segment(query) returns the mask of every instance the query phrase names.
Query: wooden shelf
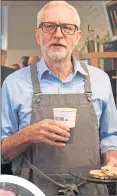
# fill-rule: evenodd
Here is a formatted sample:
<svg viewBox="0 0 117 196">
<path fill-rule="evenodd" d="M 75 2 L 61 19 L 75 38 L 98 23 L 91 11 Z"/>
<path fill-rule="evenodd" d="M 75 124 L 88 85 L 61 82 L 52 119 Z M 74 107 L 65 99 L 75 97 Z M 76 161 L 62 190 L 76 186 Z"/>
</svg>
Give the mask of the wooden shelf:
<svg viewBox="0 0 117 196">
<path fill-rule="evenodd" d="M 117 52 L 91 52 L 93 53 L 81 54 L 80 53 L 79 58 L 80 60 L 84 60 L 89 59 L 91 64 L 92 65 L 98 67 L 99 67 L 98 62 L 99 59 L 116 58 L 117 58 Z"/>
</svg>

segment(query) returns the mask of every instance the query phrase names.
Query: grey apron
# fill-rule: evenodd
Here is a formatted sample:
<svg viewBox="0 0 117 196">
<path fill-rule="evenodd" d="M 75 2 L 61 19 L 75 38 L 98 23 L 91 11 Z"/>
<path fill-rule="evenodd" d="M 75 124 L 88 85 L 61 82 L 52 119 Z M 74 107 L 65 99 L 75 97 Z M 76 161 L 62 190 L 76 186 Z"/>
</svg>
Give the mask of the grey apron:
<svg viewBox="0 0 117 196">
<path fill-rule="evenodd" d="M 60 107 L 68 107 L 77 108 L 76 125 L 74 129 L 73 128 L 74 133 L 73 144 L 67 144 L 65 147 L 61 148 L 50 146 L 46 144 L 34 144 L 29 148 L 25 151 L 24 155 L 28 160 L 30 162 L 24 161 L 20 176 L 27 179 L 31 181 L 43 191 L 47 196 L 52 195 L 56 195 L 59 190 L 63 188 L 59 186 L 59 183 L 63 185 L 69 184 L 73 185 L 82 184 L 78 188 L 81 195 L 108 195 L 107 187 L 103 185 L 99 185 L 92 183 L 87 182 L 81 184 L 81 180 L 69 174 L 70 169 L 74 167 L 83 166 L 100 166 L 101 162 L 100 158 L 99 135 L 96 113 L 95 113 L 91 99 L 92 94 L 90 80 L 89 75 L 85 77 L 84 85 L 84 89 L 85 93 L 81 94 L 42 94 L 41 92 L 40 85 L 38 79 L 37 66 L 33 65 L 31 68 L 31 74 L 34 94 L 32 100 L 32 111 L 31 124 L 32 124 L 45 119 L 53 119 L 53 108 Z M 36 172 L 29 168 L 30 167 L 30 163 L 43 172 L 50 178 L 50 180 L 46 179 L 43 175 L 39 175 L 38 171 Z M 87 67 L 83 63 L 82 66 L 87 73 L 88 73 Z M 55 185 L 52 181 L 58 182 Z"/>
</svg>

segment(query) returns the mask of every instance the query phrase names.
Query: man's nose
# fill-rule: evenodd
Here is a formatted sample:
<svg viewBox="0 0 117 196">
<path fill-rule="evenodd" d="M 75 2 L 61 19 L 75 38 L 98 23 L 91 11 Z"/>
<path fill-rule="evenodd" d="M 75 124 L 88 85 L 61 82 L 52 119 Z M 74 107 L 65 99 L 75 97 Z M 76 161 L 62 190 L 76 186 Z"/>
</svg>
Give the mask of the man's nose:
<svg viewBox="0 0 117 196">
<path fill-rule="evenodd" d="M 56 32 L 55 30 L 54 37 L 57 38 L 63 38 L 63 34 L 60 27 L 57 27 Z"/>
</svg>

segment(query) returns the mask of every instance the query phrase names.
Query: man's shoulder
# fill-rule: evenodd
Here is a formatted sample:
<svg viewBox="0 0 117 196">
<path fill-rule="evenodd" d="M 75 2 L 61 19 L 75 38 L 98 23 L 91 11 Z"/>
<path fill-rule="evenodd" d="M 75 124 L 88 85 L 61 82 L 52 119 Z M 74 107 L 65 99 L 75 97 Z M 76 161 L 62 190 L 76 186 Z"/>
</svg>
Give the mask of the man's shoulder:
<svg viewBox="0 0 117 196">
<path fill-rule="evenodd" d="M 19 82 L 28 80 L 30 77 L 30 67 L 29 66 L 24 68 L 23 68 L 16 71 L 12 73 L 8 76 L 6 77 L 5 82 L 8 84 L 15 84 Z"/>
<path fill-rule="evenodd" d="M 104 73 L 104 70 L 101 69 L 87 64 L 88 65 L 86 65 L 89 72 L 90 77 L 92 77 L 99 80 L 103 79 L 104 81 L 104 79 L 107 80 L 109 79 L 108 75 L 105 71 Z"/>
<path fill-rule="evenodd" d="M 82 61 L 75 61 L 79 63 L 80 63 L 80 64 L 82 68 L 85 66 L 82 66 L 83 64 L 87 67 L 90 78 L 95 78 L 95 81 L 97 78 L 97 80 L 101 79 L 105 80 L 103 79 L 108 80 L 109 79 L 108 74 L 105 72 L 103 72 L 105 71 L 100 68 L 93 66 L 89 64 L 86 64 L 88 63 L 84 60 L 80 60 Z"/>
<path fill-rule="evenodd" d="M 7 77 L 9 76 L 7 75 L 13 74 L 11 73 L 15 72 L 15 70 L 9 67 L 3 66 L 1 66 L 1 86 L 6 78 Z"/>
<path fill-rule="evenodd" d="M 107 93 L 107 94 L 109 93 L 110 94 L 111 83 L 109 78 L 108 74 L 101 69 L 90 65 L 87 65 L 87 66 L 89 73 L 91 84 L 93 89 L 94 88 L 95 88 L 102 93 L 103 92 Z M 106 92 L 107 91 L 109 92 Z"/>
</svg>

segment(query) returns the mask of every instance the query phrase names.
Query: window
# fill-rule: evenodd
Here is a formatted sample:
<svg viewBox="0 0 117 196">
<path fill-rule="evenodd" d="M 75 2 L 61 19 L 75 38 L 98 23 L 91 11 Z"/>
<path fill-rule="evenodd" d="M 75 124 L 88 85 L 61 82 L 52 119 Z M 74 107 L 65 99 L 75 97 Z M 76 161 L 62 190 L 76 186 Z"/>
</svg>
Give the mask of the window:
<svg viewBox="0 0 117 196">
<path fill-rule="evenodd" d="M 7 41 L 8 27 L 8 6 L 6 6 L 2 5 L 1 10 L 1 49 L 6 50 L 7 50 Z"/>
</svg>

